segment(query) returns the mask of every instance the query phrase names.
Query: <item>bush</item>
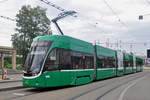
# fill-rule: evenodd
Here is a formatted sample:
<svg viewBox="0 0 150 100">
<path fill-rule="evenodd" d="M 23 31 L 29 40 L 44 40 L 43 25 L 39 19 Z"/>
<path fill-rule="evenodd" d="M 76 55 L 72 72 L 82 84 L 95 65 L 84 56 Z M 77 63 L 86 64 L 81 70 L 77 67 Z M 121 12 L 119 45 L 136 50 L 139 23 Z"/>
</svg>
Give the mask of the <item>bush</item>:
<svg viewBox="0 0 150 100">
<path fill-rule="evenodd" d="M 6 56 L 8 57 L 4 57 L 4 64 L 5 68 L 12 69 L 12 56 Z M 16 57 L 16 69 L 21 70 L 24 68 L 18 67 L 17 66 L 22 64 L 22 57 Z"/>
</svg>

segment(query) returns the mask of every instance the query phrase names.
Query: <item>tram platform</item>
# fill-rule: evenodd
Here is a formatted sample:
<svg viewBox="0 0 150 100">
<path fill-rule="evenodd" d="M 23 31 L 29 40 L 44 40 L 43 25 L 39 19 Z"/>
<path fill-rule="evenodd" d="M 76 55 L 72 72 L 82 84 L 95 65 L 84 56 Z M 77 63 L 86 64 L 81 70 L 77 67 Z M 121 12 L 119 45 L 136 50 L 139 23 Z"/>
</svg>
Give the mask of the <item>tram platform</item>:
<svg viewBox="0 0 150 100">
<path fill-rule="evenodd" d="M 14 90 L 19 88 L 23 88 L 22 83 L 22 75 L 24 74 L 10 74 L 12 75 L 8 74 L 6 79 L 2 80 L 3 79 L 0 79 L 0 91 L 13 90 L 14 88 Z M 1 78 L 1 74 L 0 77 Z"/>
<path fill-rule="evenodd" d="M 15 82 L 17 82 L 22 80 L 22 74 L 15 74 L 13 75 L 7 75 L 6 79 L 2 80 L 2 76 L 0 76 L 0 83 Z"/>
<path fill-rule="evenodd" d="M 7 69 L 7 74 L 5 76 L 5 79 L 2 80 L 2 75 L 3 75 L 4 78 L 4 75 L 2 74 L 2 70 L 0 68 L 0 83 L 13 82 L 17 81 L 15 82 L 20 81 L 21 81 L 23 73 L 23 72 L 19 70 Z"/>
<path fill-rule="evenodd" d="M 19 70 L 9 69 L 7 69 L 7 74 L 10 75 L 19 74 L 23 74 L 23 71 Z M 0 77 L 2 73 L 2 72 L 1 68 L 0 71 Z"/>
</svg>

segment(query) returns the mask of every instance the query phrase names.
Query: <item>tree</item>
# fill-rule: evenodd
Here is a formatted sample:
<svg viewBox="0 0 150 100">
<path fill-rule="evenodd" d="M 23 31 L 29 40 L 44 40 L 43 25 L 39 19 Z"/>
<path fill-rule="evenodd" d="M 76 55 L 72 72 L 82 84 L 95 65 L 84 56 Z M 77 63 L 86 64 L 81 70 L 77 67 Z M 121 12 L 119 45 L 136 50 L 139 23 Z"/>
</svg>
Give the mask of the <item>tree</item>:
<svg viewBox="0 0 150 100">
<path fill-rule="evenodd" d="M 42 8 L 38 6 L 34 8 L 33 8 L 29 5 L 25 6 L 24 5 L 16 16 L 16 23 L 17 21 L 16 26 L 18 27 L 14 30 L 16 30 L 16 33 L 12 35 L 11 39 L 13 47 L 17 50 L 17 54 L 25 56 L 24 55 L 25 51 L 27 51 L 31 44 L 33 40 L 33 38 L 37 37 L 38 36 L 46 35 L 50 35 L 52 34 L 50 26 L 50 20 L 47 18 L 46 13 L 46 9 Z"/>
</svg>

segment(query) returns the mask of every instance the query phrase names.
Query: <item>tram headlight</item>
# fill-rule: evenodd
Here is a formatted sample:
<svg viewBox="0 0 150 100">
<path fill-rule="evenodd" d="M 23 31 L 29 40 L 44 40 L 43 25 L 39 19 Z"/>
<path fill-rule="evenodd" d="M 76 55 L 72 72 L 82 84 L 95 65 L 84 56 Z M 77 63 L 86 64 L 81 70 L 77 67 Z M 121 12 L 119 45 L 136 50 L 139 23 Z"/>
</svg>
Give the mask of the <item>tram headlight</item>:
<svg viewBox="0 0 150 100">
<path fill-rule="evenodd" d="M 25 84 L 28 84 L 28 80 L 25 80 Z"/>
</svg>

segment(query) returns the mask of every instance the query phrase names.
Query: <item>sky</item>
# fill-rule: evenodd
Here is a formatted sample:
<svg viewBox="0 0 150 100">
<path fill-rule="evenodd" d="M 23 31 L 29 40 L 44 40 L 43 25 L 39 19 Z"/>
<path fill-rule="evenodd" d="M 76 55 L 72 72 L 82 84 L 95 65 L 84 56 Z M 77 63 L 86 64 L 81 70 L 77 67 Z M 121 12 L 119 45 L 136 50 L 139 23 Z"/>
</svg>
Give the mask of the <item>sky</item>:
<svg viewBox="0 0 150 100">
<path fill-rule="evenodd" d="M 47 0 L 49 1 L 69 11 L 69 10 L 73 10 L 77 12 L 77 17 L 75 18 L 76 17 L 69 16 L 59 21 L 58 22 L 64 34 L 73 37 L 89 42 L 93 43 L 96 41 L 97 44 L 104 46 L 106 46 L 106 42 L 109 42 L 109 48 L 125 50 L 127 52 L 131 52 L 131 51 L 137 55 L 146 55 L 146 49 L 150 48 L 150 15 L 146 15 L 150 13 L 150 0 Z M 15 15 L 16 15 L 23 5 L 29 5 L 33 6 L 31 7 L 40 6 L 47 9 L 47 15 L 50 20 L 56 17 L 61 11 L 58 10 L 48 5 L 47 5 L 39 0 L 0 0 L 0 16 L 6 16 L 15 19 Z M 0 19 L 0 46 L 12 46 L 11 41 L 11 37 L 15 32 L 16 23 L 12 21 L 1 18 Z M 53 33 L 54 34 L 59 34 L 59 33 L 52 22 L 51 26 Z M 144 15 L 143 20 L 139 20 L 138 17 L 140 15 Z"/>
</svg>

